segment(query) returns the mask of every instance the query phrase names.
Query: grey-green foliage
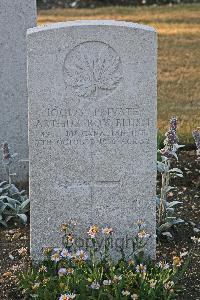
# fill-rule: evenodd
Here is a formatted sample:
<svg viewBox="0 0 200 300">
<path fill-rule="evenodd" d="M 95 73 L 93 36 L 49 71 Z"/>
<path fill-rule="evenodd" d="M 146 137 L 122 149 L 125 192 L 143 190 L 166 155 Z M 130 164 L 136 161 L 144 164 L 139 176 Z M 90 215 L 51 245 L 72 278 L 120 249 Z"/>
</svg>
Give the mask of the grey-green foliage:
<svg viewBox="0 0 200 300">
<path fill-rule="evenodd" d="M 0 224 L 7 227 L 7 223 L 12 219 L 19 220 L 23 223 L 25 224 L 27 222 L 27 218 L 26 214 L 29 210 L 30 205 L 30 201 L 26 195 L 24 189 L 23 191 L 19 191 L 14 184 L 11 184 L 5 181 L 0 183 Z"/>
<path fill-rule="evenodd" d="M 157 236 L 164 236 L 168 238 L 172 238 L 171 229 L 175 226 L 184 222 L 185 221 L 175 216 L 175 207 L 183 202 L 177 201 L 168 202 L 168 193 L 174 188 L 170 184 L 175 177 L 183 177 L 183 173 L 180 169 L 171 167 L 171 164 L 174 159 L 178 160 L 177 151 L 180 148 L 184 145 L 178 145 L 178 138 L 176 133 L 177 121 L 176 117 L 172 117 L 170 121 L 170 125 L 169 130 L 165 133 L 164 148 L 158 151 L 161 155 L 161 161 L 157 161 L 157 170 L 161 173 L 162 179 L 161 187 L 159 195 L 157 197 Z"/>
<path fill-rule="evenodd" d="M 12 154 L 9 147 L 8 143 L 4 142 L 2 146 L 2 163 L 5 169 L 8 179 L 8 181 L 4 181 L 0 183 L 0 224 L 7 227 L 8 222 L 12 219 L 19 219 L 24 225 L 27 221 L 27 217 L 26 214 L 29 210 L 30 205 L 30 201 L 26 195 L 24 190 L 20 192 L 14 184 L 13 185 L 12 179 L 16 174 L 11 174 L 11 168 L 15 161 L 17 153 Z"/>
</svg>

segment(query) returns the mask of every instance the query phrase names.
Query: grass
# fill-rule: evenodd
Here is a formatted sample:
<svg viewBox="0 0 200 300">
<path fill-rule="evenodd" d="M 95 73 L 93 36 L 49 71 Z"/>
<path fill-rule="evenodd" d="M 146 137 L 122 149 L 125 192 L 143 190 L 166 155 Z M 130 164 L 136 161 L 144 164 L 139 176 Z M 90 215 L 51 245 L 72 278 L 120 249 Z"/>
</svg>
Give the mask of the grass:
<svg viewBox="0 0 200 300">
<path fill-rule="evenodd" d="M 173 115 L 177 116 L 179 120 L 179 135 L 182 142 L 187 143 L 192 142 L 191 130 L 200 127 L 200 68 L 199 64 L 200 58 L 200 17 L 200 4 L 194 4 L 192 5 L 164 6 L 144 7 L 106 7 L 95 9 L 59 9 L 39 11 L 38 24 L 81 19 L 110 19 L 130 21 L 154 26 L 158 32 L 158 40 L 159 44 L 158 51 L 158 127 L 162 133 L 165 131 L 167 126 L 169 117 Z"/>
</svg>

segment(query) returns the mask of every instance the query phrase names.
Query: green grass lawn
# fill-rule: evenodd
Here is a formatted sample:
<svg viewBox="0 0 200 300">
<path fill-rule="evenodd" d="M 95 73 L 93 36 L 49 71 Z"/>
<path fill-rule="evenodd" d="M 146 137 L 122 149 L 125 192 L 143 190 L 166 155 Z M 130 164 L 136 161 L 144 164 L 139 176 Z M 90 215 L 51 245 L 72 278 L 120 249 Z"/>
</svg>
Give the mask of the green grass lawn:
<svg viewBox="0 0 200 300">
<path fill-rule="evenodd" d="M 163 133 L 167 126 L 169 117 L 173 115 L 177 116 L 179 120 L 179 134 L 181 141 L 186 143 L 192 141 L 191 130 L 200 127 L 200 16 L 200 4 L 194 4 L 192 5 L 165 6 L 145 7 L 107 7 L 95 9 L 58 9 L 43 11 L 39 11 L 38 24 L 81 19 L 110 19 L 130 21 L 154 26 L 158 32 L 158 41 L 159 45 L 158 50 L 158 127 Z"/>
</svg>

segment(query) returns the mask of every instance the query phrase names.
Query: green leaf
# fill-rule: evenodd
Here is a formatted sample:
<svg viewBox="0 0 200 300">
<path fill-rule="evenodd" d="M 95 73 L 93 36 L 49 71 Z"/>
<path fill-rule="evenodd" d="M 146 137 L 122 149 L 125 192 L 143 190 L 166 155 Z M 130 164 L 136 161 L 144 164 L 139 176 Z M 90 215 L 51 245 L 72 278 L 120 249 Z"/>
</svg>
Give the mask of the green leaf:
<svg viewBox="0 0 200 300">
<path fill-rule="evenodd" d="M 5 204 L 1 199 L 0 201 L 0 214 L 2 214 L 5 209 L 7 205 L 8 204 Z"/>
<path fill-rule="evenodd" d="M 173 201 L 171 202 L 167 202 L 167 207 L 169 207 L 170 208 L 175 206 L 179 204 L 182 204 L 184 202 L 177 201 Z"/>
<path fill-rule="evenodd" d="M 21 203 L 20 210 L 21 210 L 25 209 L 27 205 L 28 206 L 30 203 L 30 199 L 25 200 L 22 204 Z"/>
<path fill-rule="evenodd" d="M 27 216 L 24 214 L 17 214 L 17 215 L 24 224 L 28 223 L 27 222 Z"/>
<path fill-rule="evenodd" d="M 175 189 L 175 187 L 169 186 L 166 188 L 166 193 L 173 189 Z"/>
<path fill-rule="evenodd" d="M 174 208 L 170 207 L 168 207 L 166 208 L 167 212 L 174 213 Z"/>
<path fill-rule="evenodd" d="M 180 173 L 176 174 L 176 176 L 183 178 L 184 177 L 183 174 L 178 174 Z"/>
<path fill-rule="evenodd" d="M 169 232 L 162 232 L 162 235 L 165 236 L 170 237 L 168 238 L 173 238 L 172 234 Z"/>
<path fill-rule="evenodd" d="M 164 173 L 165 169 L 165 164 L 161 162 L 157 161 L 157 169 L 160 173 Z"/>
<path fill-rule="evenodd" d="M 180 223 L 184 223 L 186 222 L 182 219 L 178 218 L 177 220 L 176 218 L 173 222 L 173 225 L 182 224 Z"/>
<path fill-rule="evenodd" d="M 0 186 L 1 188 L 7 184 L 8 184 L 7 181 L 2 181 L 1 183 L 0 181 Z"/>
<path fill-rule="evenodd" d="M 13 194 L 17 193 L 18 195 L 19 191 L 18 188 L 13 184 L 11 184 L 10 188 L 10 192 Z"/>
<path fill-rule="evenodd" d="M 7 223 L 5 221 L 1 220 L 0 221 L 0 225 L 1 223 L 4 227 L 8 227 Z"/>
<path fill-rule="evenodd" d="M 182 170 L 181 170 L 178 168 L 173 168 L 168 171 L 170 172 L 175 172 L 183 174 Z"/>
<path fill-rule="evenodd" d="M 18 154 L 19 153 L 16 153 L 12 154 L 12 159 L 14 159 Z"/>
<path fill-rule="evenodd" d="M 160 232 L 161 231 L 171 228 L 172 224 L 169 222 L 167 222 L 163 224 L 159 227 Z"/>
<path fill-rule="evenodd" d="M 11 203 L 6 203 L 7 207 L 8 207 L 14 211 L 16 211 L 16 206 Z M 5 210 L 4 213 L 6 213 Z M 8 214 L 8 213 L 7 212 L 7 214 Z"/>
<path fill-rule="evenodd" d="M 18 200 L 10 198 L 11 197 L 7 197 L 7 199 L 8 203 L 9 203 L 14 206 L 16 207 L 16 206 L 20 204 L 20 202 Z"/>
</svg>

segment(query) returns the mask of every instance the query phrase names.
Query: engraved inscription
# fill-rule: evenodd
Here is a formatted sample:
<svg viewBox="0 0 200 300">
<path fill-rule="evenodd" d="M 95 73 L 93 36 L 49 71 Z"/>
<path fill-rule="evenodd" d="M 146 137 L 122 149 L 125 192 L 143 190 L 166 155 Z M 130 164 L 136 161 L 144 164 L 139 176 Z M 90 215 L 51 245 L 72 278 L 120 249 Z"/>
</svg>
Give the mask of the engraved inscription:
<svg viewBox="0 0 200 300">
<path fill-rule="evenodd" d="M 142 112 L 140 112 L 139 106 L 136 105 L 131 107 L 115 107 L 91 108 L 87 111 L 83 110 L 70 108 L 65 106 L 61 107 L 53 106 L 55 107 L 48 107 L 43 113 L 44 118 L 35 120 L 33 125 L 38 132 L 38 135 L 35 141 L 37 146 L 52 148 L 56 146 L 61 147 L 75 147 L 79 145 L 98 145 L 104 147 L 115 145 L 137 145 L 147 143 L 149 142 L 149 134 L 146 128 L 148 128 L 150 124 L 149 118 Z"/>
<path fill-rule="evenodd" d="M 85 42 L 77 46 L 70 51 L 66 56 L 63 67 L 64 83 L 65 81 L 66 88 L 70 88 L 78 97 L 92 97 L 99 98 L 106 95 L 110 92 L 114 90 L 119 84 L 122 77 L 122 69 L 121 62 L 120 58 L 112 47 L 102 42 L 93 41 L 91 42 Z"/>
</svg>

